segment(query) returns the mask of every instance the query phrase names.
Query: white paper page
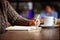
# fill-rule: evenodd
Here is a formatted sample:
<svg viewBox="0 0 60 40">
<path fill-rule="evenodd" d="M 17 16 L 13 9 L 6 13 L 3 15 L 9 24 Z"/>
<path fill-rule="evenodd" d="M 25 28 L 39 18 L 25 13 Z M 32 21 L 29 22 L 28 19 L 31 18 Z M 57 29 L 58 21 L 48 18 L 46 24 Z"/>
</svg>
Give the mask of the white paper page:
<svg viewBox="0 0 60 40">
<path fill-rule="evenodd" d="M 37 30 L 37 27 L 33 26 L 9 26 L 11 27 L 7 27 L 6 30 L 32 30 L 30 29 L 34 30 Z"/>
</svg>

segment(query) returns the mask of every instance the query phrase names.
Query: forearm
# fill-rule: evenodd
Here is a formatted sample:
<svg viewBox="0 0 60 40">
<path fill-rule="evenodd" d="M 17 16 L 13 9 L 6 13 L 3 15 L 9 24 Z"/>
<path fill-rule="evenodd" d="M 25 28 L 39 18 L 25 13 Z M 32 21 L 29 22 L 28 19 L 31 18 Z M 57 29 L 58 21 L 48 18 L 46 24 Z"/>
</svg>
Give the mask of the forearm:
<svg viewBox="0 0 60 40">
<path fill-rule="evenodd" d="M 14 23 L 16 25 L 28 26 L 29 25 L 29 21 L 28 21 L 24 19 L 17 18 Z"/>
<path fill-rule="evenodd" d="M 7 0 L 8 6 L 8 17 L 11 22 L 12 20 L 12 24 L 13 23 L 16 25 L 28 25 L 30 20 L 27 19 L 19 15 L 18 14 L 12 7 Z"/>
</svg>

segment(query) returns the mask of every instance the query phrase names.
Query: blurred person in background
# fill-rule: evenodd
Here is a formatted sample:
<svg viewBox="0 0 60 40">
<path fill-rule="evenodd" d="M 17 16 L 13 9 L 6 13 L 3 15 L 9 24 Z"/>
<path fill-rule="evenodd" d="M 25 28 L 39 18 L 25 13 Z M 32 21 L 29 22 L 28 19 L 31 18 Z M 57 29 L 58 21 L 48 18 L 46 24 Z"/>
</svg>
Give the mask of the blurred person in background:
<svg viewBox="0 0 60 40">
<path fill-rule="evenodd" d="M 32 8 L 33 6 L 32 2 L 28 2 L 27 5 L 24 5 L 21 7 L 21 11 L 23 11 L 18 14 L 22 16 L 29 19 L 32 19 L 34 15 L 33 12 Z"/>
<path fill-rule="evenodd" d="M 8 27 L 8 22 L 12 25 L 19 25 L 26 26 L 30 25 L 35 25 L 35 24 L 34 21 L 35 23 L 34 19 L 32 20 L 27 19 L 19 15 L 18 14 L 13 8 L 8 1 L 4 0 L 0 0 L 0 34 L 5 32 L 5 28 Z M 31 24 L 31 23 L 32 23 L 33 24 Z"/>
<path fill-rule="evenodd" d="M 45 5 L 44 8 L 45 9 L 40 12 L 40 16 L 41 22 L 44 22 L 45 18 L 45 16 L 52 16 L 57 19 L 58 18 L 58 14 L 53 8 L 51 5 Z"/>
</svg>

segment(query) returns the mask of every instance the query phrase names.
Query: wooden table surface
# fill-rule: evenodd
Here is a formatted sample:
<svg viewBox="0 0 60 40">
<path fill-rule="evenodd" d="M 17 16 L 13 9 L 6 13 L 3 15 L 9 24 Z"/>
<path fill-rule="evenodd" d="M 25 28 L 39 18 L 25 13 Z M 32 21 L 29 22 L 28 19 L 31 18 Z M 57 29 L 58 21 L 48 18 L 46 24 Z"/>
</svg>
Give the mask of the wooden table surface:
<svg viewBox="0 0 60 40">
<path fill-rule="evenodd" d="M 2 34 L 0 34 L 0 40 L 59 40 L 60 35 L 59 37 L 60 31 L 57 29 L 59 28 L 42 28 L 42 30 L 38 32 L 34 32 L 24 31 L 7 31 L 6 33 Z"/>
</svg>

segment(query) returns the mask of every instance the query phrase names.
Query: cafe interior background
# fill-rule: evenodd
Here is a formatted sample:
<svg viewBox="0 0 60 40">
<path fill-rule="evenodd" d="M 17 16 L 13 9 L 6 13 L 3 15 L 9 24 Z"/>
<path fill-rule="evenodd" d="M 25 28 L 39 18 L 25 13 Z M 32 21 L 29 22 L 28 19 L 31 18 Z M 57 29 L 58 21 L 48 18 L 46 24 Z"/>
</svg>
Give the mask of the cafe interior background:
<svg viewBox="0 0 60 40">
<path fill-rule="evenodd" d="M 60 15 L 60 2 L 59 1 L 52 1 L 50 0 L 50 1 L 48 0 L 43 1 L 43 0 L 8 0 L 10 2 L 13 8 L 18 12 L 18 14 L 29 19 L 31 19 L 34 18 L 37 14 L 40 14 L 41 10 L 43 10 L 43 8 L 45 4 L 52 4 L 57 12 L 58 12 L 58 18 L 60 18 L 59 14 Z M 60 31 L 57 30 L 57 28 L 53 28 L 52 29 L 51 28 L 49 29 L 49 28 L 46 28 L 46 29 L 42 28 L 42 30 L 40 34 L 40 31 L 39 32 L 36 32 L 36 31 L 32 32 L 30 30 L 27 32 L 26 31 L 23 31 L 23 32 L 22 31 L 9 31 L 0 36 L 0 40 L 24 40 L 25 39 L 25 40 L 29 40 L 30 39 L 30 40 L 37 40 L 38 39 L 38 40 L 49 40 L 50 39 L 50 40 L 59 40 L 60 39 L 60 36 L 59 35 L 60 35 Z M 32 5 L 30 10 L 28 6 L 30 3 Z M 28 9 L 24 9 L 24 7 Z M 59 26 L 59 29 L 60 29 L 60 26 Z M 19 27 L 17 27 L 20 30 Z M 28 13 L 29 15 L 27 15 Z M 23 13 L 26 12 L 26 13 Z M 59 24 L 60 25 L 60 24 Z M 10 26 L 10 25 L 9 25 Z M 29 31 L 30 31 L 30 32 Z"/>
<path fill-rule="evenodd" d="M 49 4 L 50 4 L 54 7 L 54 11 L 55 9 L 58 13 L 58 18 L 60 18 L 59 14 L 60 16 L 60 2 L 58 1 L 54 1 L 44 0 L 46 1 L 40 0 L 8 0 L 11 4 L 14 9 L 18 12 L 18 14 L 26 18 L 30 19 L 34 18 L 38 13 L 40 15 L 41 10 L 43 10 L 44 5 Z"/>
</svg>

